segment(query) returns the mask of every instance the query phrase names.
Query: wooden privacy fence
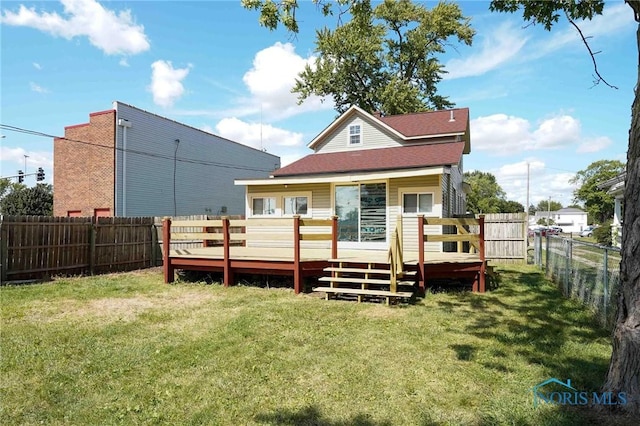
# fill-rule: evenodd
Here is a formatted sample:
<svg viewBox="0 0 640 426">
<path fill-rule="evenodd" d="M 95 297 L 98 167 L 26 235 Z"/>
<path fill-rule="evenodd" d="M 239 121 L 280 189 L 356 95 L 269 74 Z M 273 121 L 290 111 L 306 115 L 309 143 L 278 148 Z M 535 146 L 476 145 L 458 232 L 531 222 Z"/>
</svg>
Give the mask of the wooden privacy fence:
<svg viewBox="0 0 640 426">
<path fill-rule="evenodd" d="M 81 217 L 9 216 L 5 216 L 0 219 L 0 282 L 8 281 L 38 279 L 58 275 L 92 274 L 140 269 L 153 266 L 157 248 L 157 241 L 152 218 Z"/>
<path fill-rule="evenodd" d="M 498 263 L 527 263 L 527 233 L 528 227 L 525 213 L 495 213 L 495 214 L 485 214 L 485 246 L 486 258 Z"/>
</svg>

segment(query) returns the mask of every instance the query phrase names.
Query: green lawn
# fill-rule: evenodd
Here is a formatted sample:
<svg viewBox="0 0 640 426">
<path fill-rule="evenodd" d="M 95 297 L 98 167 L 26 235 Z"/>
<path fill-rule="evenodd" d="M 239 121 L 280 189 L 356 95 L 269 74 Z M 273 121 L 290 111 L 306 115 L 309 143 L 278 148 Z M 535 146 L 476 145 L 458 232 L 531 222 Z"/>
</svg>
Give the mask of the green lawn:
<svg viewBox="0 0 640 426">
<path fill-rule="evenodd" d="M 411 306 L 389 306 L 325 300 L 311 295 L 295 296 L 291 290 L 239 286 L 228 288 L 198 283 L 164 284 L 158 271 L 59 280 L 44 284 L 1 288 L 1 343 L 0 423 L 4 425 L 53 424 L 251 424 L 344 426 L 348 425 L 513 424 L 622 424 L 624 419 L 600 417 L 584 406 L 568 410 L 551 404 L 533 408 L 531 387 L 549 378 L 570 379 L 578 390 L 597 390 L 603 380 L 610 354 L 609 336 L 577 302 L 564 299 L 534 267 L 507 267 L 500 270 L 501 286 L 490 294 L 431 294 Z"/>
</svg>

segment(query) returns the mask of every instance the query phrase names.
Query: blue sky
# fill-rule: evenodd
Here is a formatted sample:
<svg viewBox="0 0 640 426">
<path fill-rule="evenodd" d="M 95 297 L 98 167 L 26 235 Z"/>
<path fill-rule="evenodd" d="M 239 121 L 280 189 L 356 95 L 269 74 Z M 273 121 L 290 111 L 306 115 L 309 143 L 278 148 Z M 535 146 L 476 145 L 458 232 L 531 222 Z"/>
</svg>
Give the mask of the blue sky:
<svg viewBox="0 0 640 426">
<path fill-rule="evenodd" d="M 258 25 L 258 13 L 244 10 L 238 1 L 126 1 L 67 0 L 28 2 L 3 1 L 0 6 L 1 66 L 0 123 L 61 136 L 65 126 L 87 122 L 89 113 L 110 109 L 114 99 L 282 156 L 283 165 L 312 152 L 305 146 L 336 117 L 330 101 L 311 99 L 299 106 L 290 90 L 297 73 L 314 57 L 315 28 L 335 25 L 335 18 L 322 18 L 310 2 L 300 2 L 301 32 L 295 37 L 283 30 L 271 32 Z M 592 61 L 574 29 L 563 20 L 551 33 L 538 26 L 526 26 L 520 15 L 490 13 L 487 1 L 458 2 L 477 32 L 472 47 L 455 44 L 440 59 L 449 73 L 438 89 L 459 107 L 470 107 L 472 152 L 465 160 L 465 170 L 491 171 L 511 199 L 526 203 L 527 162 L 530 166 L 531 204 L 551 197 L 568 205 L 573 197 L 569 178 L 598 159 L 625 160 L 633 89 L 637 80 L 635 26 L 630 8 L 621 1 L 606 3 L 604 15 L 580 24 L 597 56 L 599 71 L 618 91 L 601 84 L 593 88 Z M 0 142 L 0 175 L 8 176 L 23 168 L 26 153 L 28 173 L 41 166 L 52 183 L 52 139 L 2 130 Z M 35 185 L 35 177 L 27 177 L 26 184 Z"/>
</svg>

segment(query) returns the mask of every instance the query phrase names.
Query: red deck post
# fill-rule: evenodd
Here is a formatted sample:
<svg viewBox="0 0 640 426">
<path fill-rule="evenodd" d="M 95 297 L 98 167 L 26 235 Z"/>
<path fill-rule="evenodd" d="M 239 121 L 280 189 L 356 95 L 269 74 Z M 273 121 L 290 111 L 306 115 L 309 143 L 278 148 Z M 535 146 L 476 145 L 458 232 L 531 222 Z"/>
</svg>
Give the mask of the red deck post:
<svg viewBox="0 0 640 426">
<path fill-rule="evenodd" d="M 418 255 L 419 280 L 418 282 L 419 286 L 419 290 L 423 295 L 425 292 L 425 276 L 424 253 L 424 215 L 418 215 Z"/>
<path fill-rule="evenodd" d="M 479 221 L 479 252 L 481 263 L 479 275 L 479 292 L 484 293 L 485 291 L 485 274 L 486 270 L 485 247 L 485 235 L 484 224 L 485 216 L 480 214 L 478 221 Z"/>
<path fill-rule="evenodd" d="M 173 265 L 172 267 L 170 259 L 171 235 L 171 218 L 167 217 L 163 217 L 163 265 L 164 279 L 165 283 L 172 283 L 175 278 Z"/>
<path fill-rule="evenodd" d="M 338 216 L 335 215 L 331 217 L 332 223 L 332 230 L 331 251 L 331 255 L 332 259 L 337 259 L 338 255 L 337 253 L 338 251 L 338 244 L 337 240 L 338 236 Z"/>
<path fill-rule="evenodd" d="M 223 245 L 224 269 L 223 276 L 224 286 L 227 287 L 233 284 L 234 276 L 231 266 L 230 249 L 230 241 L 229 218 L 225 216 L 222 219 Z"/>
<path fill-rule="evenodd" d="M 299 294 L 302 289 L 302 279 L 300 257 L 301 256 L 300 249 L 300 216 L 295 214 L 293 218 L 294 250 L 294 268 L 293 272 L 294 282 L 294 288 L 295 294 Z"/>
</svg>

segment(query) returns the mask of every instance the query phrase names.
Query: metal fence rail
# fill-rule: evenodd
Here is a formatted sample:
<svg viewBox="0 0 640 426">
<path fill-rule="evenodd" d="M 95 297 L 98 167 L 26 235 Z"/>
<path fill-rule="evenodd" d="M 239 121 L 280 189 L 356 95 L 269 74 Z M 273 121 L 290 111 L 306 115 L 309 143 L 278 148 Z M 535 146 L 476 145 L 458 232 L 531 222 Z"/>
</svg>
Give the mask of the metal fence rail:
<svg viewBox="0 0 640 426">
<path fill-rule="evenodd" d="M 541 237 L 537 234 L 534 240 L 535 258 L 536 264 L 544 268 L 547 276 L 551 278 L 559 287 L 565 296 L 575 298 L 593 309 L 599 321 L 604 327 L 609 328 L 613 327 L 616 304 L 616 296 L 620 281 L 620 249 L 615 247 L 607 247 L 558 236 Z"/>
</svg>

